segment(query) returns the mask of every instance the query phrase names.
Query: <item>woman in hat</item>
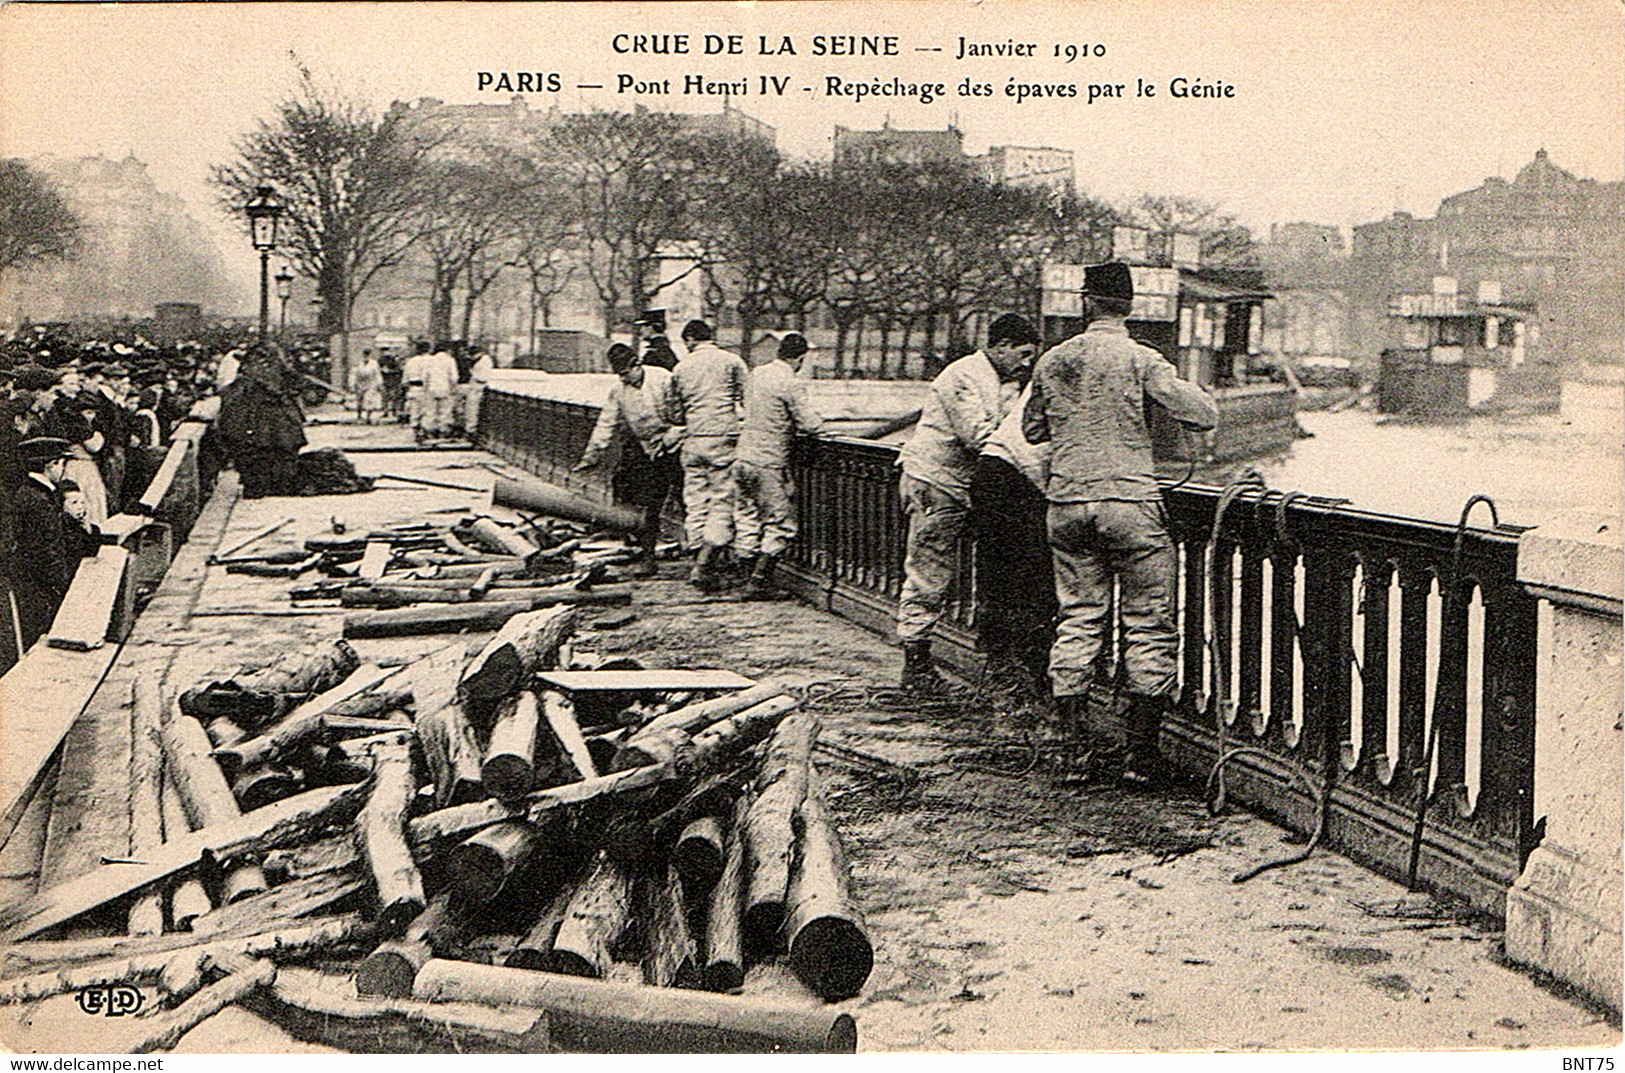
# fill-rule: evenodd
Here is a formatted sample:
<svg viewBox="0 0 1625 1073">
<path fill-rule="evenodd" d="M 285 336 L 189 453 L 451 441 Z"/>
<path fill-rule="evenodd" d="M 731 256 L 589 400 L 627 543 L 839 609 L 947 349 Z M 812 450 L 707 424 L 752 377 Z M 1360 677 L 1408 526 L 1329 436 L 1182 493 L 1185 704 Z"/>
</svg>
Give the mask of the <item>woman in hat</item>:
<svg viewBox="0 0 1625 1073">
<path fill-rule="evenodd" d="M 303 414 L 298 401 L 299 379 L 274 350 L 256 346 L 245 359 L 235 380 L 221 394 L 221 407 L 214 428 L 238 469 L 244 498 L 258 498 L 269 495 L 295 495 L 299 492 L 298 451 L 307 442 L 303 429 Z"/>
</svg>

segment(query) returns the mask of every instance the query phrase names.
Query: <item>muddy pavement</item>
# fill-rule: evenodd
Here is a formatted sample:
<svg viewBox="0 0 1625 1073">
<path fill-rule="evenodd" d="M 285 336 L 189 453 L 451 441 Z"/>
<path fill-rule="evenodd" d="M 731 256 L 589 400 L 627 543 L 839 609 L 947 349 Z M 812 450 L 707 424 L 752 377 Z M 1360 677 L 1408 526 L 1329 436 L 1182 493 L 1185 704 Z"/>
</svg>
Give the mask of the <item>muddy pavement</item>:
<svg viewBox="0 0 1625 1073">
<path fill-rule="evenodd" d="M 1239 811 L 1211 817 L 1196 785 L 1165 794 L 1056 788 L 1020 744 L 1009 715 L 980 700 L 915 708 L 892 690 L 900 658 L 881 638 L 794 602 L 751 604 L 696 595 L 672 565 L 665 580 L 640 584 L 631 625 L 580 639 L 580 646 L 637 656 L 651 666 L 719 666 L 800 686 L 824 721 L 822 740 L 901 765 L 908 777 L 876 764 L 820 755 L 818 765 L 852 860 L 854 880 L 876 947 L 876 966 L 861 996 L 845 1004 L 859 1019 L 861 1050 L 1019 1051 L 1090 1050 L 1179 1052 L 1597 1047 L 1618 1045 L 1621 1033 L 1600 1011 L 1563 999 L 1502 962 L 1495 922 L 1460 915 L 1321 848 L 1305 861 L 1234 884 L 1235 874 L 1302 849 L 1302 836 Z M 752 977 L 746 991 L 783 988 L 784 980 Z"/>
</svg>

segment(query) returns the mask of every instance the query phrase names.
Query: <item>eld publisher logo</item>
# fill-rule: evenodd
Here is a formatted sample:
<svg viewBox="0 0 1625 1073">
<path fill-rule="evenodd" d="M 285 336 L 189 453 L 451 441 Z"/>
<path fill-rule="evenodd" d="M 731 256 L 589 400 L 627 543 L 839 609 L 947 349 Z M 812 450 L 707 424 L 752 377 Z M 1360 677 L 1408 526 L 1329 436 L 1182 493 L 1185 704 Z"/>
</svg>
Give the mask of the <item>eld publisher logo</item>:
<svg viewBox="0 0 1625 1073">
<path fill-rule="evenodd" d="M 145 996 L 139 989 L 127 984 L 89 986 L 79 991 L 76 996 L 79 1007 L 86 1014 L 103 1014 L 110 1017 L 117 1017 L 135 1013 L 143 1006 Z"/>
</svg>

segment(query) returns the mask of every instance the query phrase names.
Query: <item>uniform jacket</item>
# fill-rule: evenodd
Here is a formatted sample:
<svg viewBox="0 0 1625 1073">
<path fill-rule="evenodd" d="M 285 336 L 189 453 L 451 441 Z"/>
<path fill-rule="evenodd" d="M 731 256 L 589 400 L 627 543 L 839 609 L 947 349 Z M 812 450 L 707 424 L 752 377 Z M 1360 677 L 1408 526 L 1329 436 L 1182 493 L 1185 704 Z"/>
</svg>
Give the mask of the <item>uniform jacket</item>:
<svg viewBox="0 0 1625 1073">
<path fill-rule="evenodd" d="M 690 441 L 700 437 L 738 437 L 749 369 L 739 357 L 708 342 L 697 343 L 672 372 L 676 422 L 686 425 Z"/>
<path fill-rule="evenodd" d="M 1024 412 L 1023 431 L 1029 443 L 1054 442 L 1046 497 L 1052 502 L 1080 502 L 1102 500 L 1155 500 L 1161 495 L 1153 467 L 1151 442 L 1144 415 L 1144 400 L 1150 397 L 1184 425 L 1207 430 L 1217 425 L 1217 407 L 1212 397 L 1193 383 L 1179 379 L 1172 365 L 1153 349 L 1131 341 L 1123 322 L 1096 320 L 1082 333 L 1045 352 L 1034 369 L 1031 395 Z"/>
<path fill-rule="evenodd" d="M 672 373 L 658 367 L 643 366 L 644 376 L 641 385 L 633 388 L 617 378 L 602 408 L 586 449 L 587 456 L 595 457 L 610 446 L 618 427 L 624 426 L 652 459 L 677 448 L 682 436 L 681 428 L 673 426 L 672 417 L 676 408 L 673 400 Z"/>
<path fill-rule="evenodd" d="M 898 457 L 904 474 L 933 485 L 959 501 L 967 501 L 976 459 L 1020 391 L 1015 383 L 1002 383 L 992 361 L 980 350 L 951 363 L 932 382 L 913 435 Z"/>
<path fill-rule="evenodd" d="M 806 385 L 787 362 L 775 359 L 751 371 L 745 390 L 745 410 L 737 452 L 738 460 L 766 467 L 784 467 L 788 465 L 791 444 L 795 433 L 816 434 L 823 430 L 822 418 L 810 404 Z"/>
</svg>

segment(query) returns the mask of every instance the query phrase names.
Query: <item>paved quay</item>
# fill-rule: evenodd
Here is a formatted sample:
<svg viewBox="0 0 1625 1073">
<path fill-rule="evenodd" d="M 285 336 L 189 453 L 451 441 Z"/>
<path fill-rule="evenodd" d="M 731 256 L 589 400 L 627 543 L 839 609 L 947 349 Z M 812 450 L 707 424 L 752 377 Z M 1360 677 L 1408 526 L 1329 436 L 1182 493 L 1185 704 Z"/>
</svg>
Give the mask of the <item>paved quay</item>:
<svg viewBox="0 0 1625 1073">
<path fill-rule="evenodd" d="M 1460 915 L 1321 847 L 1306 861 L 1233 884 L 1236 873 L 1301 848 L 1298 834 L 1238 811 L 1210 816 L 1196 786 L 1162 796 L 1127 791 L 1058 789 L 1033 772 L 1006 715 L 977 700 L 912 709 L 892 690 L 901 657 L 885 639 L 795 602 L 755 604 L 694 593 L 670 563 L 659 579 L 635 583 L 634 622 L 615 630 L 582 630 L 577 647 L 634 656 L 650 667 L 719 667 L 796 686 L 823 719 L 823 740 L 887 760 L 915 774 L 909 785 L 878 767 L 819 761 L 828 798 L 840 825 L 876 951 L 875 968 L 861 995 L 843 1004 L 858 1020 L 860 1051 L 1288 1052 L 1330 1050 L 1591 1049 L 1619 1046 L 1619 1023 L 1504 964 L 1495 923 Z M 150 615 L 167 615 L 165 628 L 125 647 L 121 667 L 149 666 L 161 649 L 169 691 L 339 633 L 342 611 L 293 609 L 286 581 L 227 574 L 206 557 L 283 518 L 294 518 L 256 548 L 294 547 L 340 520 L 352 531 L 486 510 L 486 494 L 382 481 L 370 494 L 242 501 L 228 473 Z M 70 736 L 42 864 L 44 876 L 66 878 L 128 839 L 127 796 L 128 712 L 97 704 Z M 358 470 L 488 487 L 492 471 L 519 472 L 483 451 L 411 451 L 353 454 Z M 274 1025 L 230 1009 L 193 1030 L 176 1050 L 311 1051 Z M 26 1009 L 0 1009 L 0 1039 L 16 1050 L 59 1051 L 79 1012 L 66 996 Z M 409 444 L 403 428 L 318 424 L 309 430 L 316 444 Z M 411 657 L 448 643 L 437 636 L 355 642 L 363 658 Z M 755 970 L 745 991 L 785 994 L 787 976 Z M 113 1050 L 126 1026 L 109 1021 L 85 1050 Z"/>
</svg>

